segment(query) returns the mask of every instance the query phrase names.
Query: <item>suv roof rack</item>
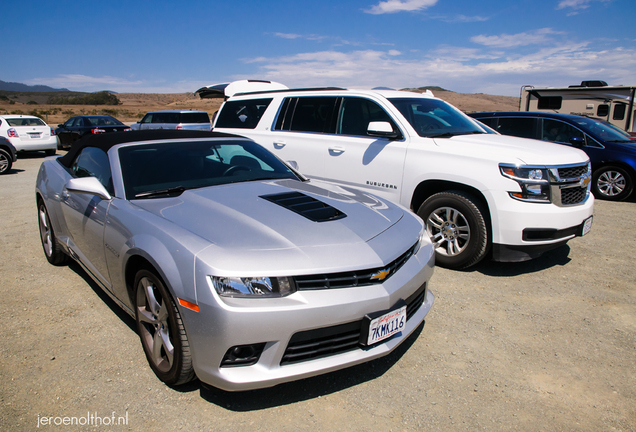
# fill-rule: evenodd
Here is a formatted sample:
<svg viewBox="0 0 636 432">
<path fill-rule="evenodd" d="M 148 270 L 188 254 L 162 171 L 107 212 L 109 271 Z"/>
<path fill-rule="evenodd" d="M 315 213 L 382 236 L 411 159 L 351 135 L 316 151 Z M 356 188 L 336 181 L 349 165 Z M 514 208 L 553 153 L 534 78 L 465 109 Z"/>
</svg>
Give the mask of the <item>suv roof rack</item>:
<svg viewBox="0 0 636 432">
<path fill-rule="evenodd" d="M 269 93 L 294 92 L 299 92 L 322 91 L 345 91 L 349 89 L 337 87 L 315 87 L 313 88 L 302 88 L 290 89 L 268 90 L 256 91 L 252 92 L 248 92 L 236 93 L 235 95 L 249 95 Z"/>
</svg>

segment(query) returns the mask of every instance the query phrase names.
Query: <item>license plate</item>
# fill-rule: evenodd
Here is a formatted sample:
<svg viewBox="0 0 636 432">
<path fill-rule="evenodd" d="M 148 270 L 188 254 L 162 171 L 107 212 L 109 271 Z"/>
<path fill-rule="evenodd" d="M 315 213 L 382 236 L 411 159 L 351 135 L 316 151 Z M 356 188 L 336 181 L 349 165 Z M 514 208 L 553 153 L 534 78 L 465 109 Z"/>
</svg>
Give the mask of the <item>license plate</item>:
<svg viewBox="0 0 636 432">
<path fill-rule="evenodd" d="M 393 310 L 372 320 L 369 326 L 369 330 L 367 342 L 367 345 L 372 345 L 388 338 L 400 332 L 405 328 L 406 320 L 406 304 L 400 308 Z"/>
<path fill-rule="evenodd" d="M 30 137 L 33 139 L 39 139 L 41 135 L 41 133 L 29 133 Z"/>
<path fill-rule="evenodd" d="M 591 215 L 589 218 L 584 221 L 582 229 L 582 233 L 581 235 L 583 236 L 587 234 L 591 231 L 592 222 L 593 218 Z"/>
</svg>

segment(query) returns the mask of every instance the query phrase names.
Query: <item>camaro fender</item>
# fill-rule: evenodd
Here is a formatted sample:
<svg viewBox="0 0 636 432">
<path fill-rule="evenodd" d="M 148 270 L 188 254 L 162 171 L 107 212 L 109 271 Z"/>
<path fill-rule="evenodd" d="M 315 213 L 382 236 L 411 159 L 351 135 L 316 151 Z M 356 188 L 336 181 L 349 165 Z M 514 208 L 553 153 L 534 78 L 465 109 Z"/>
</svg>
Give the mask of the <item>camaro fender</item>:
<svg viewBox="0 0 636 432">
<path fill-rule="evenodd" d="M 126 275 L 129 270 L 132 277 L 141 267 L 129 268 L 130 264 L 137 267 L 138 263 L 134 258 L 141 257 L 152 265 L 164 282 L 178 304 L 178 298 L 182 298 L 194 303 L 196 298 L 193 277 L 193 254 L 184 247 L 169 247 L 157 238 L 147 234 L 142 234 L 131 237 L 122 247 L 122 257 L 116 273 L 111 270 L 111 276 L 118 295 L 134 312 L 133 293 L 134 288 L 132 280 L 129 292 L 126 282 Z"/>
</svg>

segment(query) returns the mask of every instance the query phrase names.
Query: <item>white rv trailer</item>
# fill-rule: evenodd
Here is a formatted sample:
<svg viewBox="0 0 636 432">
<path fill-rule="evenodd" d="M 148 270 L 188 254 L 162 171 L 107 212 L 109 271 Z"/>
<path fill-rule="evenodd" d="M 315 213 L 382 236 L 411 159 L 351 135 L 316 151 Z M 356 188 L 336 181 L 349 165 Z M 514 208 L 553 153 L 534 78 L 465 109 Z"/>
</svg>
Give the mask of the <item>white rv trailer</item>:
<svg viewBox="0 0 636 432">
<path fill-rule="evenodd" d="M 598 118 L 607 121 L 628 132 L 636 132 L 636 114 L 634 102 L 636 90 L 636 86 L 609 86 L 603 81 L 583 81 L 580 85 L 570 86 L 566 88 L 536 88 L 527 84 L 521 87 L 519 111 L 542 111 L 572 114 Z"/>
</svg>

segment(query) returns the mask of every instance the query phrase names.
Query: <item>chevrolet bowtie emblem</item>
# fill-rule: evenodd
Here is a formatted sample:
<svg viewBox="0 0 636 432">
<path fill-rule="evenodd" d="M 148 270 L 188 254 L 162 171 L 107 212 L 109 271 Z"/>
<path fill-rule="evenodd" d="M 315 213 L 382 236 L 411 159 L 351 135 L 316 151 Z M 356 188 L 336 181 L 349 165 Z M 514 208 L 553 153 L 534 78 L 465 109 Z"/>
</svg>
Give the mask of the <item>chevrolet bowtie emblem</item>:
<svg viewBox="0 0 636 432">
<path fill-rule="evenodd" d="M 383 280 L 389 275 L 390 271 L 386 269 L 384 269 L 376 273 L 371 276 L 371 280 L 377 280 L 381 281 Z"/>
</svg>

